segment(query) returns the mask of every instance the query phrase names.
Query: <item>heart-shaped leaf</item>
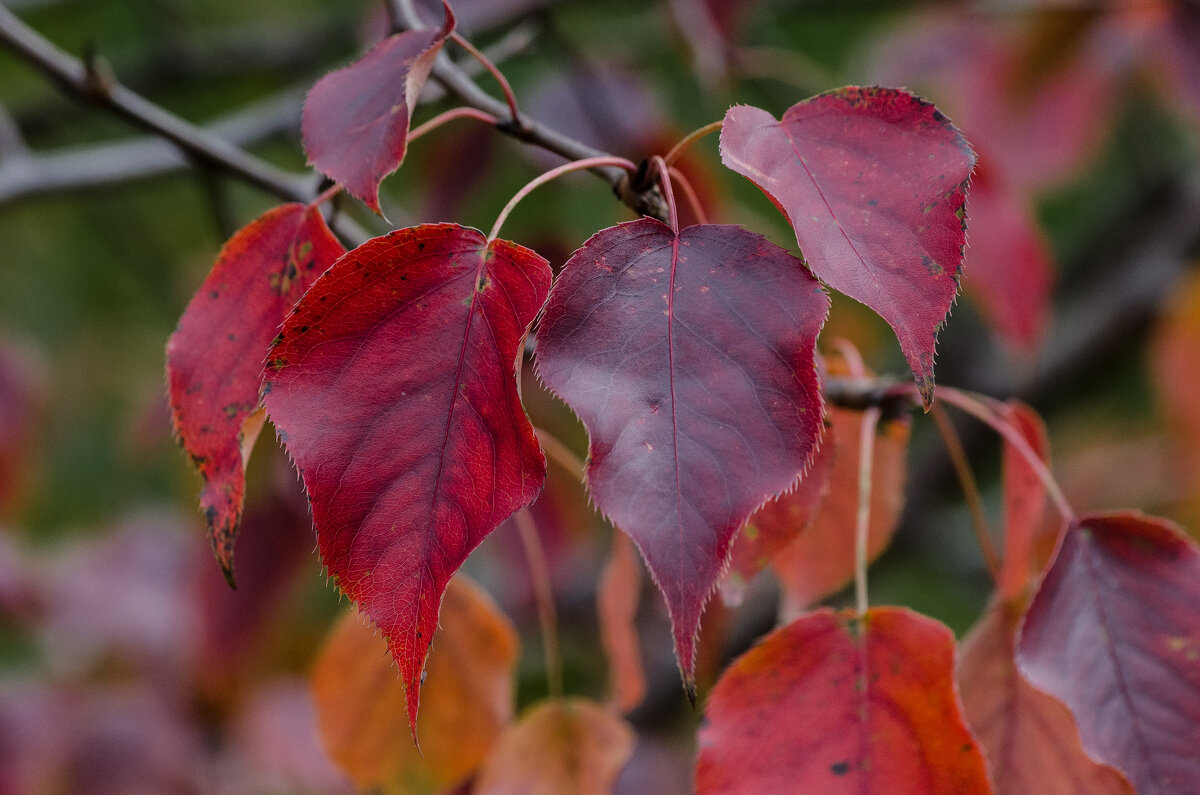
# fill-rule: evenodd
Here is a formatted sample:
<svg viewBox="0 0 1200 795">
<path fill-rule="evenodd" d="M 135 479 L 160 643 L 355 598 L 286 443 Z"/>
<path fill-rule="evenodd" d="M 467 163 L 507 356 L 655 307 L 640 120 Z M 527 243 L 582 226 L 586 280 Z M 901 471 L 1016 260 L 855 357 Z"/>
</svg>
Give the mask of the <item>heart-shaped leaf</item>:
<svg viewBox="0 0 1200 795">
<path fill-rule="evenodd" d="M 1132 513 L 1081 516 L 1066 533 L 1026 615 L 1018 643 L 1018 663 L 1030 683 L 1062 700 L 1075 715 L 1084 748 L 1093 759 L 1118 767 L 1143 794 L 1189 792 L 1200 780 L 1200 756 L 1196 752 L 1197 727 L 1200 721 L 1200 548 L 1167 521 Z"/>
<path fill-rule="evenodd" d="M 234 543 L 243 508 L 245 464 L 262 425 L 261 415 L 255 416 L 267 352 L 287 313 L 308 288 L 345 250 L 327 227 L 318 209 L 298 203 L 274 208 L 239 231 L 225 244 L 212 270 L 187 307 L 167 345 L 167 382 L 175 432 L 205 481 L 200 501 L 216 556 L 231 583 Z"/>
<path fill-rule="evenodd" d="M 863 617 L 824 610 L 811 613 L 776 631 L 728 668 L 712 691 L 700 732 L 696 787 L 698 793 L 823 793 L 920 793 L 953 795 L 990 792 L 983 754 L 963 723 L 953 681 L 954 639 L 948 627 L 902 608 L 874 608 Z"/>
<path fill-rule="evenodd" d="M 455 17 L 445 4 L 445 20 L 441 29 L 417 29 L 394 34 L 375 45 L 367 54 L 353 64 L 324 76 L 311 89 L 304 103 L 302 119 L 302 135 L 309 162 L 379 213 L 378 188 L 383 178 L 397 169 L 404 159 L 410 122 L 418 97 L 444 41 L 454 29 Z"/>
<path fill-rule="evenodd" d="M 599 509 L 637 542 L 668 604 L 680 667 L 690 688 L 700 614 L 726 563 L 734 535 L 758 505 L 791 486 L 811 459 L 822 428 L 822 399 L 814 364 L 815 341 L 828 312 L 828 298 L 799 260 L 755 234 L 733 226 L 696 225 L 677 234 L 661 222 L 645 218 L 600 231 L 570 258 L 553 290 L 539 331 L 538 374 L 546 385 L 575 411 L 590 432 L 588 488 Z"/>
<path fill-rule="evenodd" d="M 732 107 L 726 115 L 721 135 L 722 162 L 755 183 L 789 219 L 805 258 L 815 274 L 832 287 L 872 308 L 892 326 L 912 369 L 927 409 L 933 403 L 935 338 L 956 296 L 964 246 L 966 186 L 976 158 L 962 134 L 932 105 L 898 89 L 847 87 L 794 104 L 779 121 L 763 110 L 749 106 Z"/>
<path fill-rule="evenodd" d="M 545 461 L 518 397 L 514 367 L 524 334 L 546 298 L 552 275 L 545 259 L 508 241 L 487 241 L 479 231 L 442 223 L 405 229 L 369 241 L 339 260 L 310 290 L 285 323 L 268 361 L 265 404 L 309 491 L 322 559 L 341 587 L 383 631 L 406 685 L 409 717 L 414 729 L 424 660 L 437 626 L 442 594 L 450 578 L 474 548 L 508 516 L 537 497 L 545 477 Z"/>
</svg>

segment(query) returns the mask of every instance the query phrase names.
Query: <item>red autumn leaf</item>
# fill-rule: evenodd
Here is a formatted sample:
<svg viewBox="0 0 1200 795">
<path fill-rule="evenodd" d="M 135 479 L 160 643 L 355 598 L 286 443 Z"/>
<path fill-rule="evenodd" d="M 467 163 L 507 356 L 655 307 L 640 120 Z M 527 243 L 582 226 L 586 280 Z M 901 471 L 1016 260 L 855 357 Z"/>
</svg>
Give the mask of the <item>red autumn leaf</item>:
<svg viewBox="0 0 1200 795">
<path fill-rule="evenodd" d="M 570 258 L 551 294 L 539 334 L 538 373 L 543 382 L 575 411 L 590 432 L 588 488 L 599 509 L 636 541 L 666 599 L 673 626 L 679 665 L 690 688 L 700 614 L 728 559 L 731 540 L 757 506 L 792 485 L 813 454 L 820 433 L 822 400 L 814 365 L 815 342 L 828 310 L 828 298 L 799 260 L 759 236 L 733 226 L 696 225 L 675 234 L 663 223 L 645 218 L 600 231 Z"/>
<path fill-rule="evenodd" d="M 1122 770 L 1141 794 L 1193 791 L 1200 780 L 1200 756 L 1196 752 L 1196 727 L 1200 725 L 1200 573 L 1200 548 L 1168 521 L 1133 513 L 1081 516 L 1067 532 L 1025 618 L 1018 644 L 1019 669 L 1033 685 L 1063 701 L 1074 712 L 1085 751 L 1093 758 Z"/>
<path fill-rule="evenodd" d="M 824 436 L 811 464 L 794 489 L 768 502 L 752 515 L 734 543 L 730 568 L 722 584 L 722 592 L 730 604 L 740 603 L 741 592 L 750 580 L 807 529 L 816 517 L 829 491 L 834 470 L 835 448 L 832 425 L 826 424 Z"/>
<path fill-rule="evenodd" d="M 436 628 L 441 597 L 449 579 L 475 547 L 508 516 L 537 497 L 545 477 L 545 461 L 517 394 L 514 365 L 524 334 L 546 298 L 552 275 L 547 263 L 534 252 L 503 240 L 488 242 L 479 231 L 442 223 L 415 227 L 370 240 L 338 261 L 311 289 L 289 317 L 270 355 L 264 400 L 287 449 L 300 470 L 311 502 L 322 559 L 341 587 L 383 631 L 406 685 L 410 723 L 415 727 L 422 667 Z"/>
<path fill-rule="evenodd" d="M 1077 728 L 1069 710 L 1063 704 L 1033 687 L 1019 674 L 1015 661 L 1015 636 L 1022 611 L 1019 603 L 996 599 L 963 642 L 957 666 L 964 716 L 986 753 L 998 795 L 1023 795 L 1036 792 L 1040 795 L 1133 795 L 1129 783 L 1113 768 L 1093 762 L 1082 749 Z"/>
<path fill-rule="evenodd" d="M 926 408 L 933 402 L 935 338 L 956 296 L 964 242 L 966 187 L 976 157 L 964 137 L 934 106 L 898 89 L 846 87 L 795 104 L 777 121 L 768 112 L 747 105 L 729 109 L 721 134 L 722 162 L 755 183 L 790 220 L 807 263 L 817 276 L 832 287 L 872 308 L 891 325 L 917 380 Z"/>
<path fill-rule="evenodd" d="M 287 313 L 308 288 L 345 250 L 326 226 L 318 209 L 294 202 L 272 209 L 236 233 L 224 246 L 213 268 L 189 304 L 167 345 L 167 378 L 174 428 L 183 446 L 205 481 L 200 500 L 218 561 L 231 583 L 235 534 L 243 508 L 245 464 L 262 425 L 262 414 L 255 414 L 267 352 Z"/>
<path fill-rule="evenodd" d="M 302 138 L 309 161 L 376 212 L 380 212 L 378 189 L 383 178 L 397 169 L 404 159 L 411 117 L 422 87 L 445 40 L 455 28 L 455 17 L 446 4 L 444 25 L 439 29 L 416 29 L 395 34 L 380 42 L 355 63 L 322 77 L 309 92 L 303 107 Z"/>
<path fill-rule="evenodd" d="M 533 708 L 502 734 L 495 748 L 479 773 L 473 791 L 477 795 L 559 795 L 564 792 L 581 795 L 603 795 L 610 792 L 618 775 L 630 757 L 634 747 L 634 732 L 626 722 L 608 709 L 584 699 L 573 698 L 547 701 Z"/>
<path fill-rule="evenodd" d="M 1052 553 L 1056 539 L 1056 526 L 1048 522 L 1046 516 L 1047 496 L 1044 484 L 1025 459 L 1011 443 L 1006 441 L 1003 447 L 1002 470 L 1004 521 L 1004 560 L 997 587 L 1000 595 L 1007 599 L 1022 597 L 1031 578 L 1039 574 Z M 1018 431 L 1041 460 L 1048 461 L 1048 436 L 1043 421 L 1031 407 L 1012 400 L 1005 407 L 1006 418 Z"/>
<path fill-rule="evenodd" d="M 646 677 L 642 661 L 636 620 L 641 591 L 642 573 L 633 542 L 623 532 L 615 532 L 611 555 L 601 574 L 596 597 L 601 642 L 608 658 L 611 701 L 623 713 L 629 713 L 642 702 L 646 689 Z"/>
<path fill-rule="evenodd" d="M 698 794 L 809 792 L 827 794 L 873 792 L 918 793 L 981 793 L 990 791 L 982 752 L 963 723 L 953 681 L 954 639 L 948 627 L 903 608 L 873 608 L 863 618 L 821 609 L 777 630 L 730 666 L 712 691 L 699 737 L 700 749 L 695 781 Z"/>
<path fill-rule="evenodd" d="M 854 532 L 858 507 L 858 484 L 863 412 L 831 407 L 829 412 L 833 466 L 828 493 L 810 527 L 773 557 L 772 567 L 781 584 L 784 616 L 797 616 L 810 605 L 836 592 L 852 580 L 854 575 Z M 906 417 L 880 423 L 875 440 L 868 534 L 868 560 L 876 559 L 889 545 L 904 505 L 907 453 L 911 424 Z"/>
</svg>

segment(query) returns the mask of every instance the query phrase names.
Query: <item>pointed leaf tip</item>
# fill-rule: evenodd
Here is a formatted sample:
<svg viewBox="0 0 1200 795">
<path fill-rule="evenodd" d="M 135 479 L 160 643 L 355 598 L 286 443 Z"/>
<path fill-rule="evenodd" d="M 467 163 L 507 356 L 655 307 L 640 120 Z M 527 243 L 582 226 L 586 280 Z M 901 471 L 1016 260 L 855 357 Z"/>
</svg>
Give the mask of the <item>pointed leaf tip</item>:
<svg viewBox="0 0 1200 795">
<path fill-rule="evenodd" d="M 405 229 L 371 240 L 343 257 L 314 285 L 289 316 L 273 349 L 265 404 L 302 476 L 310 499 L 322 560 L 346 594 L 359 604 L 385 635 L 404 682 L 410 723 L 416 720 L 422 674 L 447 583 L 473 549 L 513 512 L 537 498 L 545 477 L 545 461 L 518 395 L 514 367 L 520 343 L 548 293 L 552 274 L 546 261 L 532 251 L 503 240 L 488 242 L 478 230 L 440 223 Z"/>
<path fill-rule="evenodd" d="M 589 432 L 588 489 L 598 508 L 636 541 L 669 608 L 678 660 L 685 683 L 690 680 L 701 612 L 727 562 L 732 539 L 751 513 L 770 497 L 790 487 L 811 458 L 822 429 L 822 396 L 814 365 L 815 343 L 830 301 L 800 260 L 755 234 L 733 226 L 695 225 L 677 234 L 657 220 L 641 219 L 598 232 L 571 257 L 553 288 L 541 323 L 536 367 L 541 380 L 579 416 Z"/>
<path fill-rule="evenodd" d="M 891 325 L 914 374 L 926 412 L 933 403 L 936 335 L 956 297 L 965 241 L 965 193 L 976 156 L 963 136 L 934 106 L 901 89 L 845 87 L 795 104 L 779 120 L 755 106 L 736 106 L 727 112 L 721 134 L 721 161 L 756 184 L 790 220 L 805 258 L 816 275 L 831 287 L 869 306 Z"/>
</svg>

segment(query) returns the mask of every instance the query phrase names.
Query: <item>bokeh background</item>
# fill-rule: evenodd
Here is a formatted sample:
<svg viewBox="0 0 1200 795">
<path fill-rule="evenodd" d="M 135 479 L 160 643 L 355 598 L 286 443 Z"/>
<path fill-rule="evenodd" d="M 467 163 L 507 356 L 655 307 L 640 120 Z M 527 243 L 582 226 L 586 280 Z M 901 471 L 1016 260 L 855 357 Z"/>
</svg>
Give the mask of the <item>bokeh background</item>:
<svg viewBox="0 0 1200 795">
<path fill-rule="evenodd" d="M 266 433 L 251 461 L 246 519 L 237 549 L 239 591 L 228 590 L 210 553 L 195 502 L 201 484 L 172 438 L 163 377 L 165 341 L 228 235 L 279 201 L 233 178 L 195 165 L 99 108 L 65 95 L 27 64 L 0 48 L 0 792 L 329 792 L 351 788 L 318 739 L 308 676 L 327 629 L 345 606 L 321 569 L 302 491 L 286 458 Z M 1186 0 L 1012 1 L 939 3 L 719 0 L 459 0 L 460 32 L 495 56 L 527 112 L 593 145 L 639 161 L 742 102 L 779 113 L 809 95 L 851 83 L 906 86 L 933 101 L 962 128 L 981 156 L 972 190 L 964 291 L 939 341 L 938 382 L 1027 401 L 1047 420 L 1056 475 L 1078 509 L 1143 509 L 1200 528 L 1200 135 L 1200 6 Z M 348 62 L 387 32 L 381 3 L 332 0 L 10 0 L 1 4 L 69 53 L 94 53 L 125 84 L 178 115 L 296 173 L 306 172 L 297 121 L 304 92 L 322 73 Z M 871 572 L 872 602 L 910 605 L 964 633 L 981 610 L 991 586 L 957 482 L 932 423 L 916 418 L 909 454 L 906 505 L 893 544 Z M 382 206 L 393 225 L 450 220 L 487 229 L 513 191 L 558 160 L 465 120 L 414 143 L 401 170 L 383 184 Z M 604 699 L 608 676 L 594 618 L 597 575 L 613 544 L 613 530 L 593 513 L 577 483 L 555 469 L 534 514 L 553 576 L 568 692 Z M 619 791 L 687 792 L 698 716 L 681 696 L 662 602 L 646 579 L 638 623 L 651 687 L 631 716 L 640 739 Z M 519 207 L 504 234 L 543 253 L 556 268 L 594 231 L 630 217 L 602 181 L 580 174 L 543 187 Z M 532 586 L 519 535 L 506 523 L 466 566 L 514 623 L 521 641 L 517 704 L 536 702 L 547 690 Z M 793 248 L 787 224 L 749 183 L 720 166 L 715 135 L 697 143 L 682 163 L 711 220 L 745 225 Z M 712 607 L 706 617 L 701 695 L 723 665 L 775 622 L 778 588 L 763 574 L 738 608 Z M 878 373 L 908 376 L 894 338 L 882 320 L 839 296 L 822 340 L 850 339 Z M 578 423 L 527 375 L 524 387 L 531 418 L 583 455 L 587 442 Z M 959 427 L 993 519 L 998 513 L 998 444 L 966 421 Z M 434 90 L 415 116 L 418 123 L 451 105 Z M 388 228 L 347 201 L 342 210 L 376 234 Z"/>
</svg>

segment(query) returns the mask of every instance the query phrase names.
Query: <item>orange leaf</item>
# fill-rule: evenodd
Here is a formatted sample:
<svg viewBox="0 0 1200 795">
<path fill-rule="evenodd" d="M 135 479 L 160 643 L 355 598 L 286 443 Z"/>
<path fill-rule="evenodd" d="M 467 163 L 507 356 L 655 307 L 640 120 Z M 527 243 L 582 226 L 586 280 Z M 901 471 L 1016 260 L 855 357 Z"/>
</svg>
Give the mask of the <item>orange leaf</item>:
<svg viewBox="0 0 1200 795">
<path fill-rule="evenodd" d="M 573 698 L 543 702 L 525 714 L 520 721 L 507 729 L 479 774 L 474 791 L 475 795 L 560 795 L 567 792 L 576 795 L 600 795 L 611 792 L 616 778 L 632 754 L 635 733 L 624 720 L 594 702 Z"/>
<path fill-rule="evenodd" d="M 411 741 L 404 688 L 385 642 L 362 617 L 349 610 L 328 636 L 314 666 L 312 681 L 321 736 L 334 761 L 362 788 L 380 788 L 390 792 L 440 792 L 465 780 L 478 768 L 513 715 L 514 669 L 519 650 L 515 631 L 484 591 L 461 574 L 451 580 L 440 611 L 444 628 L 438 632 L 428 660 L 418 729 L 425 744 L 424 757 Z"/>
<path fill-rule="evenodd" d="M 1046 795 L 1133 793 L 1129 784 L 1116 769 L 1092 761 L 1084 753 L 1073 717 L 1064 704 L 1034 688 L 1019 674 L 1014 661 L 1016 631 L 1022 611 L 1019 602 L 995 600 L 962 644 L 958 668 L 964 715 L 986 753 L 999 795 L 1020 795 L 1033 792 Z"/>
<path fill-rule="evenodd" d="M 983 754 L 963 723 L 953 681 L 954 640 L 949 628 L 903 608 L 874 608 L 861 619 L 848 612 L 816 611 L 775 632 L 728 668 L 712 692 L 701 734 L 696 786 L 698 793 L 855 793 L 982 793 L 990 791 Z"/>
<path fill-rule="evenodd" d="M 807 530 L 774 557 L 772 566 L 782 585 L 784 602 L 783 615 L 794 617 L 810 605 L 834 593 L 851 581 L 854 573 L 854 530 L 857 511 L 860 438 L 863 412 L 829 407 L 831 429 L 834 460 L 828 493 L 817 515 Z M 869 559 L 874 560 L 889 544 L 903 507 L 907 449 L 911 423 L 903 419 L 882 423 L 879 427 L 875 448 L 868 543 Z"/>
<path fill-rule="evenodd" d="M 637 609 L 640 599 L 642 574 L 636 550 L 631 539 L 625 533 L 617 531 L 614 535 L 614 542 L 611 556 L 601 575 L 597 595 L 597 606 L 602 645 L 609 660 L 611 701 L 622 713 L 628 713 L 642 702 L 646 689 L 646 678 L 642 662 L 636 622 Z"/>
</svg>

